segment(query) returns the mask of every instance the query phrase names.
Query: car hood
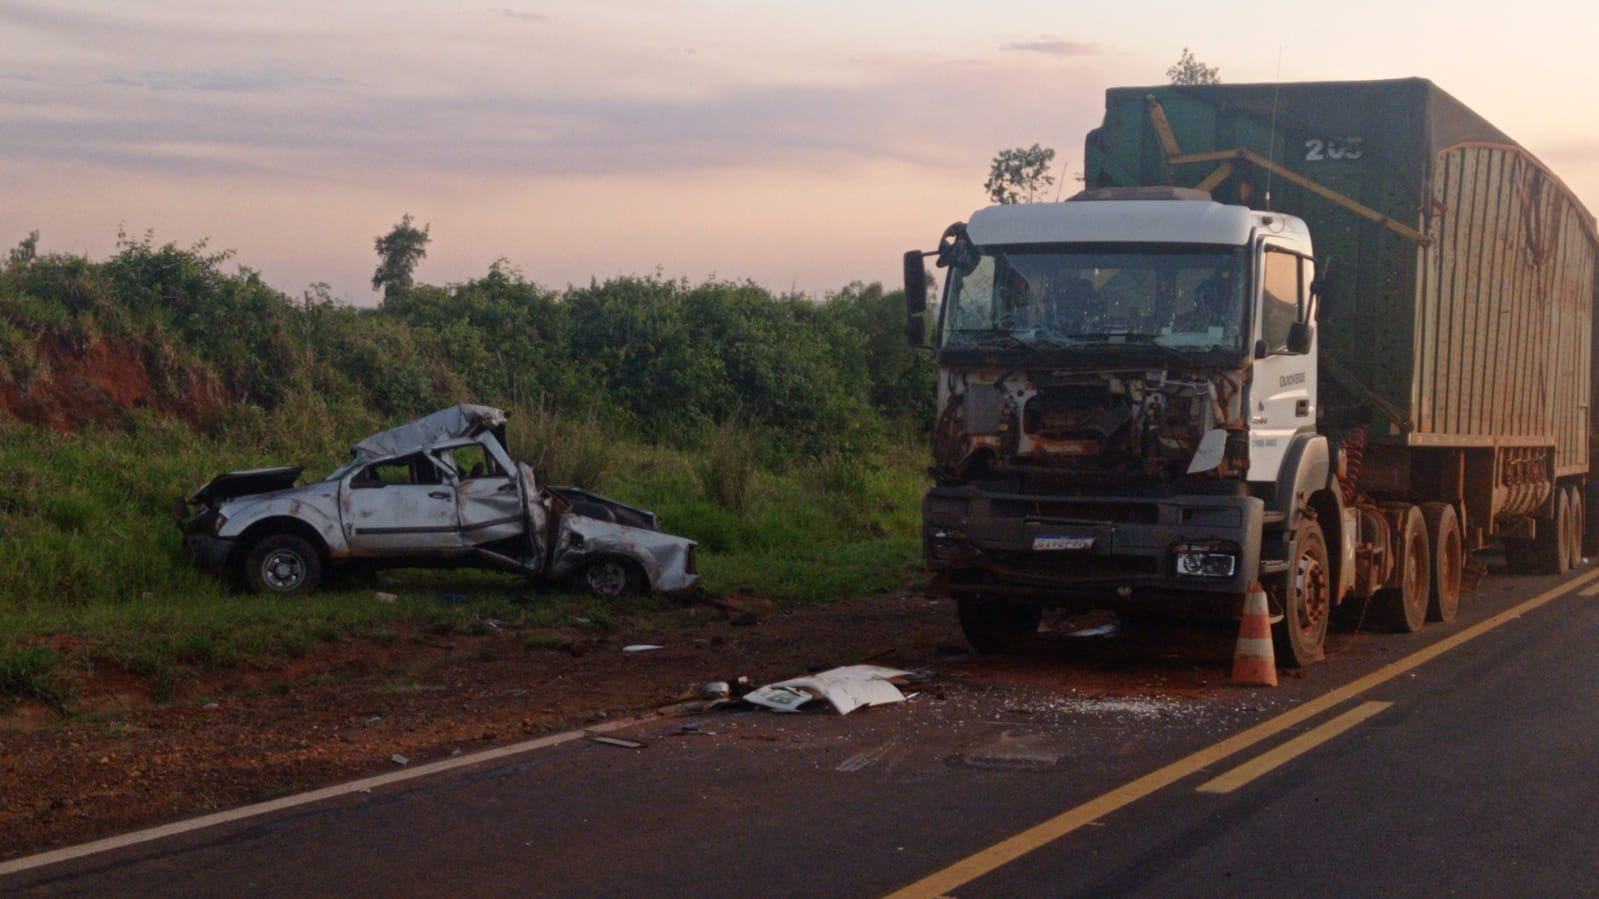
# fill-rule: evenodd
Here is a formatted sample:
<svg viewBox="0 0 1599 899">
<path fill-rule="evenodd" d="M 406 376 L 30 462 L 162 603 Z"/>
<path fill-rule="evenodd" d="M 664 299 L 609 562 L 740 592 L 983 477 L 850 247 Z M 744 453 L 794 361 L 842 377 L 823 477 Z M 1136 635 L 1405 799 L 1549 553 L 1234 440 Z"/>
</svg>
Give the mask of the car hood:
<svg viewBox="0 0 1599 899">
<path fill-rule="evenodd" d="M 273 492 L 292 487 L 303 471 L 303 467 L 287 466 L 236 471 L 219 475 L 195 491 L 187 501 L 192 504 L 217 504 L 229 499 Z"/>
</svg>

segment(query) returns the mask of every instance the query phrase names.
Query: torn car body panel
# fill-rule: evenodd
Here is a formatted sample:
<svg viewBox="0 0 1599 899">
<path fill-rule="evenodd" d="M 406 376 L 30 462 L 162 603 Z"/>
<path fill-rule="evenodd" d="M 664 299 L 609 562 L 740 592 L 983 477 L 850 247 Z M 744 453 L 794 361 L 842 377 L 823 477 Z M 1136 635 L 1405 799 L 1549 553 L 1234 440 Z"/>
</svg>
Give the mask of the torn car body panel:
<svg viewBox="0 0 1599 899">
<path fill-rule="evenodd" d="M 603 558 L 616 564 L 630 586 L 668 593 L 689 591 L 697 584 L 693 541 L 661 533 L 655 514 L 585 490 L 540 487 L 530 466 L 512 461 L 504 445 L 505 412 L 490 407 L 461 404 L 364 439 L 352 448 L 351 459 L 321 480 L 293 487 L 301 468 L 274 468 L 224 474 L 194 492 L 176 511 L 193 561 L 219 573 L 249 575 L 253 548 L 274 535 L 294 535 L 316 555 L 302 564 L 376 567 L 481 567 L 520 573 L 544 582 L 571 579 Z"/>
</svg>

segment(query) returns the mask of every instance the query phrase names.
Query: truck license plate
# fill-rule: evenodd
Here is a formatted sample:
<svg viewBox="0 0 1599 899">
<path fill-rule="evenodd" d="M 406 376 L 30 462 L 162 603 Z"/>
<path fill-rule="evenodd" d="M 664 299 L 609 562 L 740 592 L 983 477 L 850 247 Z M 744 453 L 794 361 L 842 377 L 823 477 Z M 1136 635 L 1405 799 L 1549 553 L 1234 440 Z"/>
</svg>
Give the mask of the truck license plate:
<svg viewBox="0 0 1599 899">
<path fill-rule="evenodd" d="M 1077 536 L 1046 534 L 1035 535 L 1032 548 L 1036 551 L 1086 550 L 1093 547 L 1095 538 L 1091 536 Z"/>
</svg>

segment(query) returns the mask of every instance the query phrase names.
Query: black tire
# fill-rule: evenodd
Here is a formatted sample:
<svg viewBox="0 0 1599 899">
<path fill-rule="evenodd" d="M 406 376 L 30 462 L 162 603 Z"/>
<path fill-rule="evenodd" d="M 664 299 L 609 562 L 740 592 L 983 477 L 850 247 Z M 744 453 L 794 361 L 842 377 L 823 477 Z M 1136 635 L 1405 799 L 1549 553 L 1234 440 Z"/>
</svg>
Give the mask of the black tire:
<svg viewBox="0 0 1599 899">
<path fill-rule="evenodd" d="M 1272 626 L 1273 641 L 1278 662 L 1289 667 L 1304 667 L 1323 658 L 1325 639 L 1330 619 L 1333 587 L 1324 533 L 1316 521 L 1307 517 L 1299 523 L 1294 537 L 1290 570 L 1282 591 L 1284 613 L 1281 620 Z"/>
<path fill-rule="evenodd" d="M 245 582 L 250 592 L 258 594 L 292 595 L 312 593 L 319 586 L 322 576 L 322 560 L 316 549 L 306 539 L 290 534 L 270 534 L 257 541 L 246 556 L 245 567 Z"/>
<path fill-rule="evenodd" d="M 1583 533 L 1585 526 L 1585 512 L 1583 500 L 1583 491 L 1575 484 L 1565 487 L 1567 502 L 1567 526 L 1566 531 L 1567 569 L 1573 569 L 1581 566 L 1583 555 Z"/>
<path fill-rule="evenodd" d="M 983 594 L 963 595 L 957 599 L 959 619 L 963 632 L 971 646 L 979 653 L 996 654 L 1014 650 L 1036 635 L 1042 616 L 1042 607 L 1033 603 L 1018 603 Z"/>
<path fill-rule="evenodd" d="M 1569 542 L 1570 516 L 1568 510 L 1568 495 L 1566 489 L 1556 486 L 1554 500 L 1554 516 L 1551 520 L 1537 519 L 1536 524 L 1536 534 L 1531 542 L 1532 564 L 1533 572 L 1539 574 L 1563 574 L 1568 570 L 1570 561 Z"/>
<path fill-rule="evenodd" d="M 632 562 L 616 557 L 607 556 L 590 562 L 582 570 L 579 577 L 583 589 L 596 596 L 608 599 L 617 599 L 641 593 L 643 589 L 643 577 Z"/>
<path fill-rule="evenodd" d="M 1463 539 L 1454 507 L 1447 503 L 1425 503 L 1420 506 L 1432 552 L 1431 576 L 1426 621 L 1451 622 L 1457 615 L 1463 578 L 1465 560 Z"/>
<path fill-rule="evenodd" d="M 1419 507 L 1411 506 L 1406 508 L 1398 546 L 1400 550 L 1398 586 L 1377 591 L 1372 599 L 1386 622 L 1394 630 L 1403 633 L 1413 633 L 1422 629 L 1426 621 L 1430 591 L 1430 578 L 1433 562 L 1428 539 L 1426 523 Z"/>
<path fill-rule="evenodd" d="M 1538 573 L 1537 557 L 1531 540 L 1523 538 L 1508 538 L 1502 538 L 1507 573 L 1514 575 L 1530 575 Z"/>
<path fill-rule="evenodd" d="M 1591 557 L 1599 554 L 1599 525 L 1594 522 L 1588 522 L 1585 509 L 1599 507 L 1599 479 L 1579 488 L 1579 494 L 1584 499 L 1582 516 L 1583 532 L 1581 536 L 1581 549 L 1583 555 Z"/>
</svg>

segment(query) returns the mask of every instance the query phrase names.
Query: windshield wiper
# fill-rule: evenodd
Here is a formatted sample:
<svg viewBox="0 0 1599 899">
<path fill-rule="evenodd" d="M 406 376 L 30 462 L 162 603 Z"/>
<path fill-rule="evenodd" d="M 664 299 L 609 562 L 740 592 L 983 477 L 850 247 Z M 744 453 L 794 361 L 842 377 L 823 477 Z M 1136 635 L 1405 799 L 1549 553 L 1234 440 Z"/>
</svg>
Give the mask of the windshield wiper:
<svg viewBox="0 0 1599 899">
<path fill-rule="evenodd" d="M 1028 348 L 1034 345 L 1031 341 L 1025 340 L 1019 335 L 1009 329 L 955 329 L 949 333 L 954 334 L 966 335 L 973 343 L 987 345 L 993 342 L 1002 342 L 1018 348 Z"/>
<path fill-rule="evenodd" d="M 1169 359 L 1185 362 L 1189 361 L 1189 355 L 1178 348 L 1157 342 L 1157 334 L 1138 332 L 1101 332 L 1069 335 L 1074 346 L 1092 348 L 1132 347 L 1157 349 Z"/>
</svg>

